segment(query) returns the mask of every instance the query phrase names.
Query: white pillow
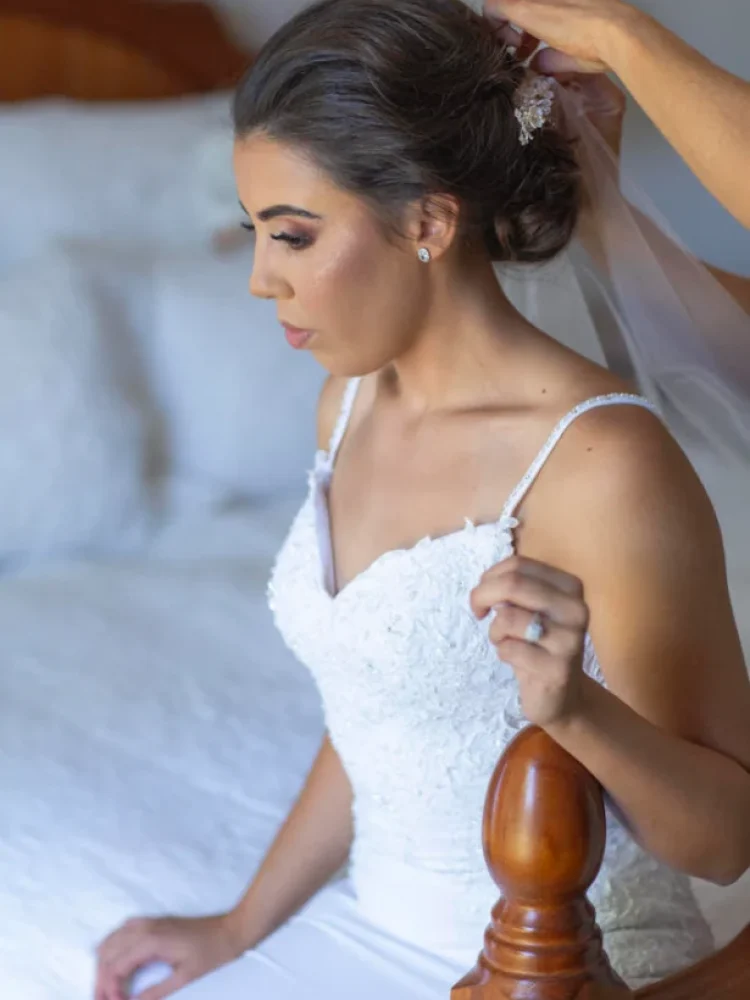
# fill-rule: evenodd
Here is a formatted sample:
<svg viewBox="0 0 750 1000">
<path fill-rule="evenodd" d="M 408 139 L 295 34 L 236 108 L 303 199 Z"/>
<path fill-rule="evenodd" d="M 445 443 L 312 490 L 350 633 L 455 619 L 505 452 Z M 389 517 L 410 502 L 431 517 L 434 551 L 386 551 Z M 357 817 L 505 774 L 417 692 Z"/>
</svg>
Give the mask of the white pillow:
<svg viewBox="0 0 750 1000">
<path fill-rule="evenodd" d="M 148 433 L 147 420 L 134 393 L 118 373 L 123 341 L 117 341 L 117 319 L 106 315 L 106 302 L 99 299 L 85 271 L 60 252 L 41 259 L 0 282 L 0 560 L 22 560 L 130 544 L 139 537 L 148 520 L 147 487 L 143 473 Z"/>
<path fill-rule="evenodd" d="M 217 188 L 223 190 L 221 179 L 216 180 L 216 160 L 226 155 L 226 174 L 231 182 L 231 130 L 229 93 L 154 102 L 89 104 L 59 98 L 3 106 L 0 113 L 0 273 L 47 250 L 52 243 L 71 238 L 121 246 L 178 247 L 208 243 L 217 224 L 215 201 Z"/>
<path fill-rule="evenodd" d="M 247 286 L 252 266 L 252 247 L 226 256 L 199 254 L 159 260 L 154 277 L 153 375 L 157 396 L 166 415 L 171 460 L 175 475 L 203 480 L 231 495 L 263 497 L 303 487 L 314 454 L 317 398 L 325 374 L 309 354 L 294 352 L 285 341 L 273 303 L 253 299 Z"/>
</svg>

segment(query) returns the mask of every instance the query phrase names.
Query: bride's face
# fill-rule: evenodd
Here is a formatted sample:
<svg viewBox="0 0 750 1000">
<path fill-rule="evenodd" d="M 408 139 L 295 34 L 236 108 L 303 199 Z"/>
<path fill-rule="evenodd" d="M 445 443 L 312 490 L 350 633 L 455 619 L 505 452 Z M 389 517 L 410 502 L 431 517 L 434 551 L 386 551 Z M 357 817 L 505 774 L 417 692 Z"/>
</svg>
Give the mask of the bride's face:
<svg viewBox="0 0 750 1000">
<path fill-rule="evenodd" d="M 327 370 L 336 375 L 364 374 L 378 370 L 405 353 L 416 336 L 425 309 L 426 281 L 411 241 L 391 238 L 366 202 L 337 187 L 326 174 L 296 150 L 258 134 L 235 143 L 234 166 L 240 200 L 257 235 L 250 289 L 254 296 L 275 300 L 280 321 L 292 346 L 310 350 Z"/>
</svg>

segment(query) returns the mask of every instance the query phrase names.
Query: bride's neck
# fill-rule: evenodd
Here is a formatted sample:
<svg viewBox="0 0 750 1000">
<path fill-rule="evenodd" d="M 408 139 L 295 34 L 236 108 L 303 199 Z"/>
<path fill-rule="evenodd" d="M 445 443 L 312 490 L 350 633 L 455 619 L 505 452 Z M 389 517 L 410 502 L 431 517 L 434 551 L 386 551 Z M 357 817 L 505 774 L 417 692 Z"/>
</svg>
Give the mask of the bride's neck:
<svg viewBox="0 0 750 1000">
<path fill-rule="evenodd" d="M 383 381 L 390 393 L 399 395 L 415 412 L 481 405 L 482 396 L 496 397 L 499 378 L 508 377 L 508 360 L 523 338 L 529 336 L 533 329 L 509 301 L 498 282 L 491 264 L 487 262 L 447 278 L 443 286 L 435 289 L 429 309 L 409 349 L 383 372 Z"/>
</svg>

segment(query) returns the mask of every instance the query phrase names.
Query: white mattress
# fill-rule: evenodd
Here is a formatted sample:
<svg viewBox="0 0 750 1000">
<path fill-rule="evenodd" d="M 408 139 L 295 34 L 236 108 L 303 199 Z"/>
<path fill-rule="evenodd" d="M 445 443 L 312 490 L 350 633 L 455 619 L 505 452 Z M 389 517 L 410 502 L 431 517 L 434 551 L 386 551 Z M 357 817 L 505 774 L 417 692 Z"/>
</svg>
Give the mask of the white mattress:
<svg viewBox="0 0 750 1000">
<path fill-rule="evenodd" d="M 94 943 L 125 918 L 138 913 L 203 913 L 230 905 L 244 886 L 286 812 L 312 759 L 322 728 L 317 695 L 305 671 L 285 652 L 271 624 L 264 593 L 269 567 L 293 508 L 288 503 L 263 510 L 184 520 L 163 533 L 146 556 L 118 562 L 70 564 L 0 580 L 0 772 L 3 800 L 0 816 L 0 996 L 12 1000 L 85 1000 L 91 993 Z M 750 889 L 708 894 L 708 903 L 722 941 L 750 917 Z"/>
</svg>

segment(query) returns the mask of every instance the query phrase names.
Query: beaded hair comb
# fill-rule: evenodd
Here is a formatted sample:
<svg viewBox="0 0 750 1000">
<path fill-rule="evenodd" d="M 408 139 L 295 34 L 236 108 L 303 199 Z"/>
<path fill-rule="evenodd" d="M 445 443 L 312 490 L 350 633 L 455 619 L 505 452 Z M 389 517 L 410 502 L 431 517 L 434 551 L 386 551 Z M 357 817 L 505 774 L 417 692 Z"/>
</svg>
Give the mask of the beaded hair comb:
<svg viewBox="0 0 750 1000">
<path fill-rule="evenodd" d="M 526 146 L 532 141 L 534 134 L 544 126 L 550 118 L 555 98 L 555 84 L 551 78 L 537 75 L 530 75 L 518 88 L 515 95 L 515 115 L 520 127 L 519 140 L 522 146 Z"/>
</svg>

